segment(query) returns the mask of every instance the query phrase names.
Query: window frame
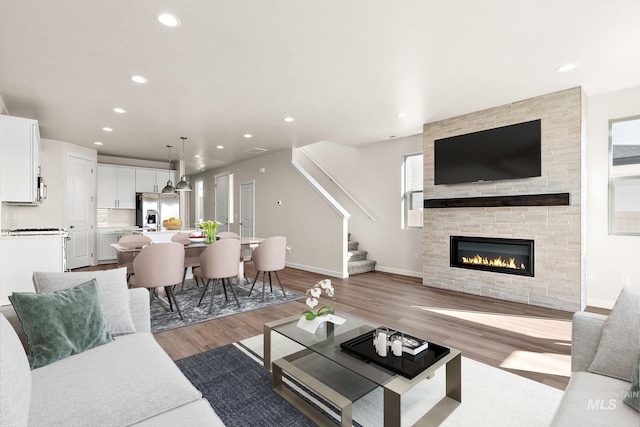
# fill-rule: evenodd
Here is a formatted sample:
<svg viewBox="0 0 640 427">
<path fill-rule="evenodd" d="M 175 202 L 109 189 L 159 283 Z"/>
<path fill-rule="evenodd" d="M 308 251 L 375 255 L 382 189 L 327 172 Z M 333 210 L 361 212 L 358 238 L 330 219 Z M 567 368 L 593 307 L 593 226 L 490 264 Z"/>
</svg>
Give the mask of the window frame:
<svg viewBox="0 0 640 427">
<path fill-rule="evenodd" d="M 419 209 L 421 213 L 420 218 L 420 225 L 409 225 L 409 214 L 411 205 L 415 194 L 420 193 L 422 194 L 421 200 L 424 200 L 424 174 L 423 172 L 422 184 L 419 190 L 414 189 L 410 190 L 407 189 L 409 180 L 407 166 L 408 159 L 414 157 L 421 157 L 421 164 L 424 172 L 424 155 L 422 152 L 414 153 L 403 155 L 402 168 L 402 209 L 403 213 L 402 218 L 403 218 L 402 229 L 422 229 L 424 225 L 424 209 L 422 204 Z"/>
<path fill-rule="evenodd" d="M 608 235 L 640 236 L 640 231 L 636 232 L 624 231 L 616 231 L 615 206 L 616 200 L 616 184 L 633 180 L 640 180 L 640 163 L 632 165 L 638 165 L 627 168 L 623 168 L 614 173 L 613 154 L 614 143 L 613 136 L 613 128 L 614 124 L 622 122 L 640 120 L 640 115 L 635 115 L 614 119 L 610 119 L 608 124 L 609 128 L 609 148 L 608 167 L 609 171 L 608 182 Z"/>
</svg>

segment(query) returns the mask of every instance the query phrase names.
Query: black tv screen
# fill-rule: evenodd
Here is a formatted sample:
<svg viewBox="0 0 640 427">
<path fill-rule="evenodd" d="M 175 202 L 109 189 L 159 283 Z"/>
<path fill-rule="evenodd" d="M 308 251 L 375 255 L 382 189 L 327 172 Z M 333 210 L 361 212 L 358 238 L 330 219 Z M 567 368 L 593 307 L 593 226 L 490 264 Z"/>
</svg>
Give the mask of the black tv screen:
<svg viewBox="0 0 640 427">
<path fill-rule="evenodd" d="M 464 183 L 524 178 L 541 176 L 541 120 L 536 120 L 437 140 L 434 141 L 435 166 L 434 171 L 435 185 Z"/>
</svg>

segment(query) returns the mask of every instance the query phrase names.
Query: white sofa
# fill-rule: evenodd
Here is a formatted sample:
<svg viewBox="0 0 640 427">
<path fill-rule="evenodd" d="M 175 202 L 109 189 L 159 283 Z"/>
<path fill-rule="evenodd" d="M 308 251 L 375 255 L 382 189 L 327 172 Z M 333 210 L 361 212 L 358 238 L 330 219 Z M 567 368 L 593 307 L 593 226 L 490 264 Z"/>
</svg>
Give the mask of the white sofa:
<svg viewBox="0 0 640 427">
<path fill-rule="evenodd" d="M 639 413 L 622 401 L 630 394 L 631 382 L 620 377 L 631 377 L 637 365 L 633 366 L 640 350 L 640 342 L 638 337 L 640 325 L 639 294 L 633 291 L 624 290 L 615 305 L 610 317 L 617 316 L 617 321 L 608 323 L 608 316 L 587 312 L 578 312 L 573 316 L 572 335 L 571 379 L 552 423 L 553 427 L 597 426 L 636 427 L 640 425 Z M 622 358 L 627 360 L 623 363 L 619 363 Z M 620 301 L 626 296 L 626 302 Z"/>
<path fill-rule="evenodd" d="M 136 332 L 116 336 L 114 341 L 67 357 L 42 367 L 30 370 L 26 352 L 27 346 L 21 324 L 12 306 L 2 306 L 0 318 L 0 426 L 126 426 L 130 425 L 151 426 L 224 426 L 222 422 L 208 403 L 158 344 L 150 332 L 149 296 L 146 289 L 127 289 L 131 316 Z"/>
</svg>

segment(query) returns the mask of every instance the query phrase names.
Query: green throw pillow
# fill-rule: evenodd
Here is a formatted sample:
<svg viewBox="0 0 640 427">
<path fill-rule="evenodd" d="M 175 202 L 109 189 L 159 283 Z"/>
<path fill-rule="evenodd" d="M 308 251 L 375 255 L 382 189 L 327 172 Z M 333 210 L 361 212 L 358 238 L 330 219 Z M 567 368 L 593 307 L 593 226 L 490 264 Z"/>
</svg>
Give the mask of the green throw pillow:
<svg viewBox="0 0 640 427">
<path fill-rule="evenodd" d="M 97 288 L 96 280 L 94 279 L 76 287 L 52 293 L 30 293 L 14 292 L 9 298 L 22 324 L 30 348 L 29 361 L 31 369 L 35 369 L 84 351 L 114 341 L 108 331 Z"/>
<path fill-rule="evenodd" d="M 640 390 L 639 379 L 640 359 L 640 355 L 637 359 L 632 377 L 632 384 L 630 389 L 623 401 L 628 405 L 635 409 L 638 412 L 640 412 L 639 405 L 640 407 Z"/>
</svg>

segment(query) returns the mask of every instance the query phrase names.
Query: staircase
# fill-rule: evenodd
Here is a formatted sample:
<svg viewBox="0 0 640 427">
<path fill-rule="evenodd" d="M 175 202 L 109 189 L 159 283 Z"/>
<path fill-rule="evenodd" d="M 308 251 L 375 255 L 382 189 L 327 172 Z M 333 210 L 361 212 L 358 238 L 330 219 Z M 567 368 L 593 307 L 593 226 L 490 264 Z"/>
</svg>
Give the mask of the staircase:
<svg viewBox="0 0 640 427">
<path fill-rule="evenodd" d="M 367 251 L 357 249 L 359 246 L 359 242 L 348 240 L 348 252 L 349 256 L 348 267 L 348 274 L 351 275 L 363 273 L 372 271 L 376 271 L 375 270 L 376 261 L 372 260 L 367 260 Z"/>
</svg>

